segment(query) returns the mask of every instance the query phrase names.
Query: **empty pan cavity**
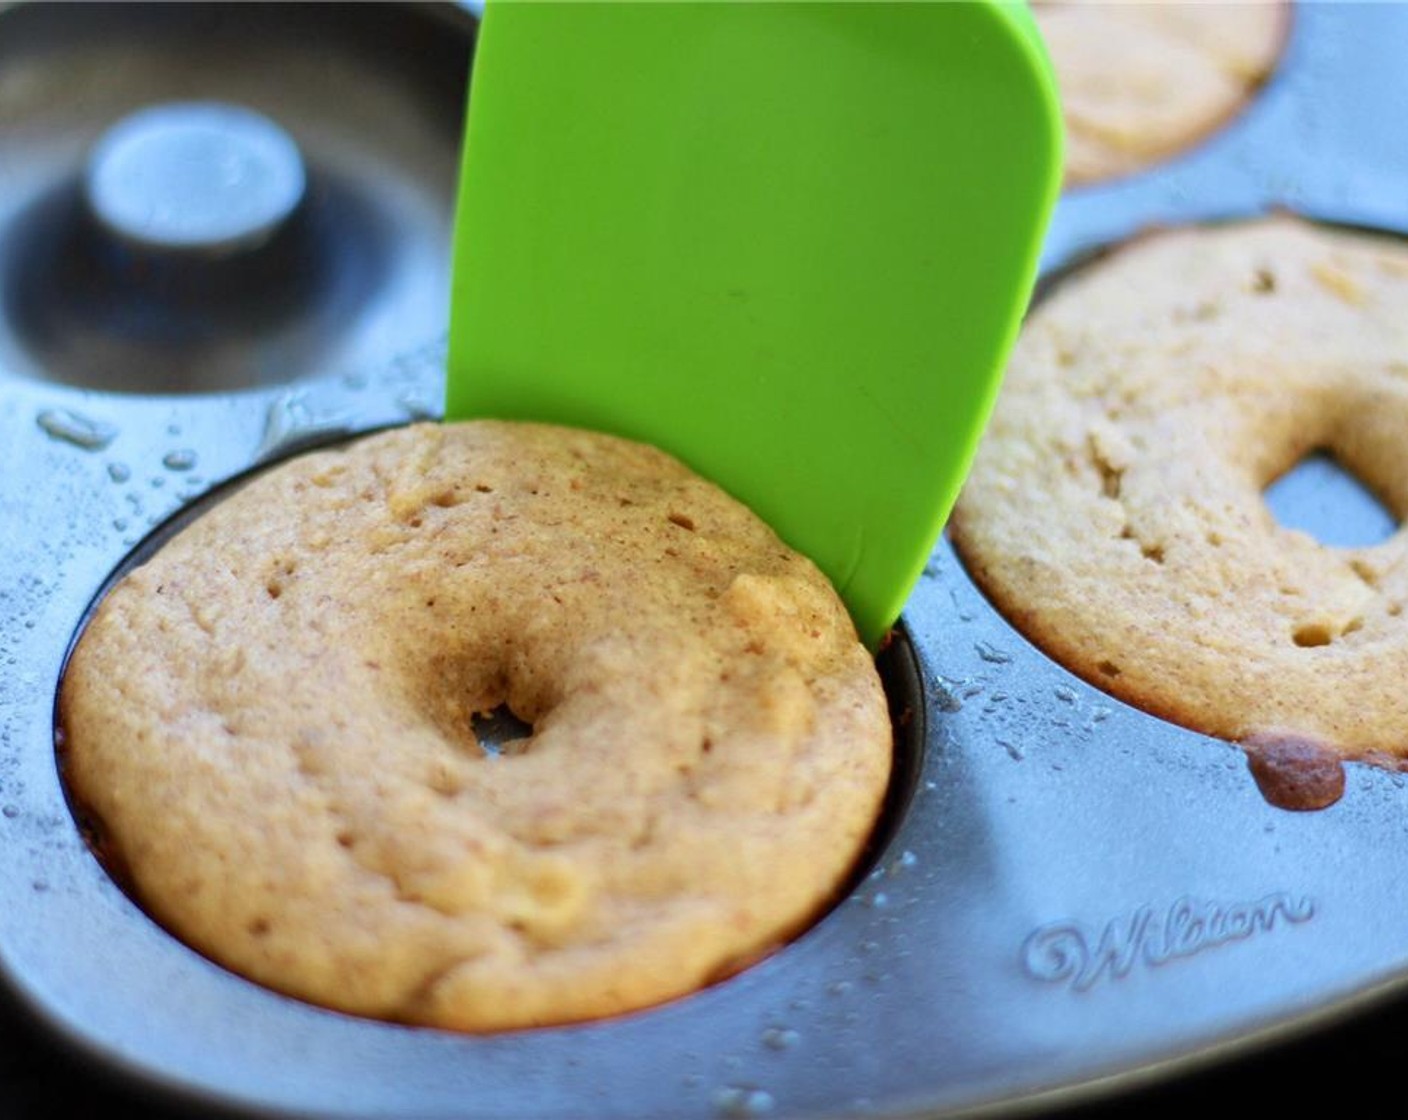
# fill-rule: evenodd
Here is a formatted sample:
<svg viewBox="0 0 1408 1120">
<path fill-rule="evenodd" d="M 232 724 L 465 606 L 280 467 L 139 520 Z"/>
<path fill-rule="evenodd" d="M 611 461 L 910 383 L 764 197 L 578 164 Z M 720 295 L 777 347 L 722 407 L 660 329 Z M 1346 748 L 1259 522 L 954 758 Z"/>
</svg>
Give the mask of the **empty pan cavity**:
<svg viewBox="0 0 1408 1120">
<path fill-rule="evenodd" d="M 457 7 L 396 10 L 357 4 L 331 14 L 314 5 L 87 5 L 81 20 L 48 5 L 20 6 L 0 14 L 0 372 L 122 393 L 201 393 L 282 384 L 321 375 L 365 376 L 443 336 L 448 316 L 449 230 L 473 18 Z"/>
</svg>

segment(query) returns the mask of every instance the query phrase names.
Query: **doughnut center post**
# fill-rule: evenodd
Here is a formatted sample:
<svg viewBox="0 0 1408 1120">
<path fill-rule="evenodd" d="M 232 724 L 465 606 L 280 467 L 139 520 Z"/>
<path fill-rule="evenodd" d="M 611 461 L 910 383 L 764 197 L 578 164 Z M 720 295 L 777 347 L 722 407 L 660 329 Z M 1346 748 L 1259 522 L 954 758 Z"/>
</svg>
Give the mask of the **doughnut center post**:
<svg viewBox="0 0 1408 1120">
<path fill-rule="evenodd" d="M 90 213 L 105 234 L 144 252 L 166 254 L 194 254 L 217 257 L 256 250 L 283 228 L 302 203 L 308 185 L 303 159 L 292 137 L 270 119 L 244 107 L 217 102 L 164 103 L 137 111 L 110 127 L 93 150 L 84 179 L 84 198 Z"/>
<path fill-rule="evenodd" d="M 517 753 L 534 733 L 533 725 L 521 719 L 505 704 L 500 704 L 488 712 L 475 712 L 471 719 L 471 726 L 475 739 L 486 758 L 498 758 L 505 754 Z"/>
<path fill-rule="evenodd" d="M 1400 521 L 1365 482 L 1345 466 L 1331 451 L 1322 449 L 1305 457 L 1266 487 L 1263 497 L 1274 518 L 1282 527 L 1306 532 L 1326 546 L 1341 548 L 1371 547 L 1385 541 L 1399 529 Z"/>
</svg>

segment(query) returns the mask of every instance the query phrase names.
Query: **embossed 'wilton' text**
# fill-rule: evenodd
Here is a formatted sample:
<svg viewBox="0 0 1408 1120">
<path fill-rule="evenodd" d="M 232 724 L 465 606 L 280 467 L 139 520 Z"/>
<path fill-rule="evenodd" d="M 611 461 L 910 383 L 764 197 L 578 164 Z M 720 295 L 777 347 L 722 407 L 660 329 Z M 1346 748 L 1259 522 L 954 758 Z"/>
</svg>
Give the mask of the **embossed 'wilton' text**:
<svg viewBox="0 0 1408 1120">
<path fill-rule="evenodd" d="M 1126 919 L 1114 918 L 1098 933 L 1071 921 L 1041 926 L 1026 939 L 1022 948 L 1022 967 L 1034 978 L 1055 983 L 1066 982 L 1076 991 L 1086 991 L 1103 977 L 1114 980 L 1127 976 L 1137 963 L 1158 966 L 1223 944 L 1273 930 L 1280 923 L 1304 923 L 1315 915 L 1314 900 L 1278 891 L 1255 902 L 1222 904 L 1181 897 L 1162 913 L 1145 904 Z"/>
</svg>

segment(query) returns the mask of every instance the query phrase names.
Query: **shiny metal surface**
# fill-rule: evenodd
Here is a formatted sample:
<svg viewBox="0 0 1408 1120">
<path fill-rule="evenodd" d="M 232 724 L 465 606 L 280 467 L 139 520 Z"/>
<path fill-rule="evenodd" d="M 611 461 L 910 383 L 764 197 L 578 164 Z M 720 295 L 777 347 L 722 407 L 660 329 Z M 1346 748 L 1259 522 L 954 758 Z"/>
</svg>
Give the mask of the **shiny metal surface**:
<svg viewBox="0 0 1408 1120">
<path fill-rule="evenodd" d="M 256 249 L 268 242 L 294 215 L 306 196 L 307 178 L 301 153 L 289 135 L 268 117 L 240 107 L 211 101 L 163 103 L 138 110 L 111 126 L 94 147 L 83 176 L 83 193 L 88 212 L 108 236 L 123 240 L 139 252 L 223 256 Z"/>
<path fill-rule="evenodd" d="M 815 929 L 769 960 L 700 995 L 617 1021 L 482 1039 L 353 1020 L 275 996 L 216 968 L 157 929 L 100 871 L 68 815 L 54 762 L 52 703 L 65 649 L 95 592 L 149 529 L 255 463 L 315 440 L 402 420 L 434 408 L 441 376 L 434 347 L 410 351 L 352 380 L 333 373 L 243 392 L 154 397 L 70 387 L 0 359 L 0 514 L 7 529 L 0 598 L 0 962 L 13 992 L 39 1023 L 124 1082 L 199 1112 L 215 1101 L 244 1113 L 567 1118 L 925 1116 L 1043 1107 L 1117 1091 L 1347 1015 L 1408 982 L 1408 797 L 1403 776 L 1354 764 L 1343 801 L 1321 813 L 1289 814 L 1264 803 L 1237 748 L 1169 726 L 1108 698 L 1051 663 L 994 614 L 944 543 L 910 602 L 891 691 L 910 698 L 915 767 L 873 869 Z M 1407 224 L 1408 150 L 1385 142 L 1385 125 L 1408 117 L 1408 85 L 1397 56 L 1408 35 L 1408 7 L 1313 5 L 1300 8 L 1283 70 L 1246 114 L 1199 149 L 1148 174 L 1071 194 L 1061 203 L 1047 253 L 1048 269 L 1150 223 L 1245 215 L 1276 205 L 1395 229 Z M 1314 485 L 1278 496 L 1278 515 L 1333 527 L 1352 498 L 1317 506 Z M 19 121 L 4 95 L 10 72 L 0 58 L 0 119 Z"/>
</svg>

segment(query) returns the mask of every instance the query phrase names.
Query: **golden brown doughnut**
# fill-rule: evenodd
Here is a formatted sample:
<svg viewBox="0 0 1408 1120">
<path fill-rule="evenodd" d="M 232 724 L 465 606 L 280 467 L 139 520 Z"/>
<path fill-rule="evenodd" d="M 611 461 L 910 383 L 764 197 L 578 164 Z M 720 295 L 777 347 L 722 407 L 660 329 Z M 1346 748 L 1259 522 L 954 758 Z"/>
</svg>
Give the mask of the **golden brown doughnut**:
<svg viewBox="0 0 1408 1120">
<path fill-rule="evenodd" d="M 888 781 L 892 735 L 877 672 L 828 581 L 745 508 L 658 450 L 600 434 L 489 421 L 408 427 L 293 460 L 257 478 L 190 525 L 107 595 L 74 651 L 60 695 L 67 781 L 142 903 L 179 937 L 232 970 L 279 990 L 347 1012 L 473 1031 L 558 1023 L 638 1009 L 704 985 L 791 937 L 835 897 L 869 836 Z M 493 758 L 478 747 L 470 718 L 505 702 L 534 732 Z"/>
<path fill-rule="evenodd" d="M 1236 113 L 1274 68 L 1286 37 L 1291 6 L 1278 0 L 1228 3 L 1111 2 L 1107 0 L 1061 0 L 1033 5 L 1033 12 L 1047 46 L 1060 89 L 1066 133 L 1066 183 L 1086 183 L 1136 171 L 1190 146 Z"/>
<path fill-rule="evenodd" d="M 1408 246 L 1398 239 L 1326 228 L 1283 215 L 1258 221 L 1160 232 L 1136 240 L 1060 282 L 1031 315 L 1016 348 L 992 424 L 955 511 L 952 534 L 973 576 L 1003 613 L 1033 641 L 1077 674 L 1130 703 L 1194 729 L 1236 741 L 1294 739 L 1321 744 L 1342 756 L 1408 755 L 1408 619 L 1408 535 L 1401 531 L 1374 547 L 1337 549 L 1277 523 L 1262 497 L 1265 487 L 1313 451 L 1326 450 L 1367 483 L 1399 518 L 1408 510 Z"/>
</svg>

